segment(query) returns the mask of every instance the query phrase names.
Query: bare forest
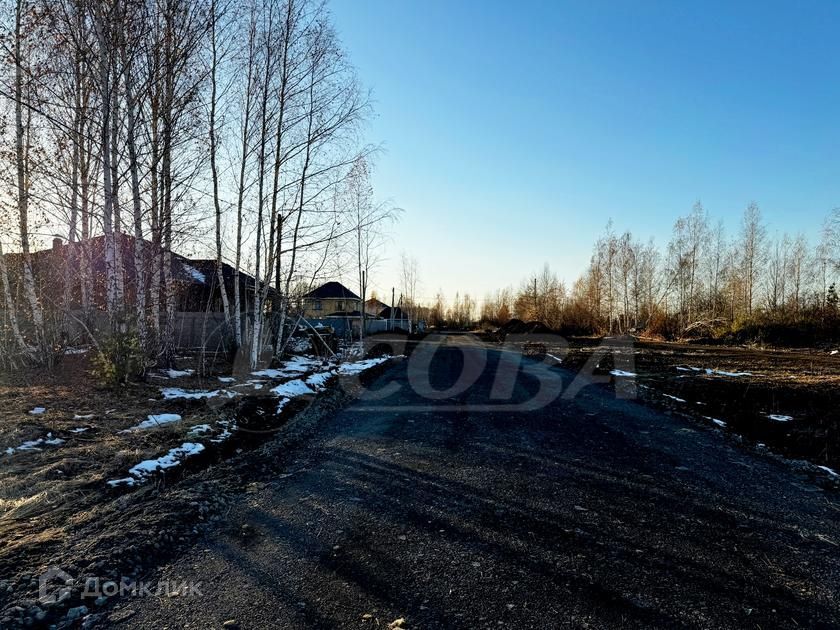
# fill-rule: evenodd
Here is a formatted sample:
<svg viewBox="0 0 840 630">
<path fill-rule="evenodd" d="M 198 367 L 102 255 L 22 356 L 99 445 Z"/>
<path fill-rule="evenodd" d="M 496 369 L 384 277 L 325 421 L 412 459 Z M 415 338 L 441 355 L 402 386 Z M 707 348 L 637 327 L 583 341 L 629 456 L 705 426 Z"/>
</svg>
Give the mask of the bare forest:
<svg viewBox="0 0 840 630">
<path fill-rule="evenodd" d="M 698 201 L 689 213 L 674 221 L 672 238 L 664 247 L 636 237 L 630 232 L 616 233 L 611 221 L 595 244 L 587 271 L 569 286 L 547 265 L 516 288 L 505 288 L 485 297 L 479 308 L 469 295 L 459 296 L 449 306 L 441 294 L 428 310 L 430 320 L 468 326 L 477 321 L 498 327 L 513 318 L 541 322 L 551 329 L 583 334 L 645 333 L 667 339 L 698 337 L 806 345 L 835 339 L 839 315 L 837 282 L 840 277 L 840 210 L 831 212 L 819 230 L 819 241 L 811 242 L 802 234 L 778 234 L 763 219 L 758 205 L 752 203 L 744 210 L 736 233 L 727 234 L 722 221 L 713 218 Z"/>
</svg>

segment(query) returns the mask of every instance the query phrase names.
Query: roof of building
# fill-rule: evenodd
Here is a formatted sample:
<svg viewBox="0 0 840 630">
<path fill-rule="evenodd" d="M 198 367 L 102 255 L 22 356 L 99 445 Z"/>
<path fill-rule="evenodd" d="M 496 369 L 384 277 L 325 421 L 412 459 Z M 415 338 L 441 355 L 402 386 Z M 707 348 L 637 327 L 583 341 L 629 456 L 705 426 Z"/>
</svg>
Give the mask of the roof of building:
<svg viewBox="0 0 840 630">
<path fill-rule="evenodd" d="M 374 309 L 378 312 L 383 309 L 388 307 L 389 305 L 376 298 L 371 298 L 366 300 L 365 304 L 366 308 L 373 310 Z"/>
<path fill-rule="evenodd" d="M 57 238 L 53 240 L 53 247 L 32 252 L 31 259 L 36 272 L 51 272 L 59 279 L 63 279 L 64 270 L 68 264 L 77 264 L 82 248 L 87 247 L 92 273 L 97 274 L 105 274 L 105 259 L 106 235 L 98 235 L 88 239 L 69 243 Z M 171 268 L 172 278 L 177 282 L 189 285 L 214 285 L 217 281 L 216 261 L 205 259 L 190 259 L 172 251 L 171 258 Z M 123 260 L 126 279 L 134 280 L 135 275 L 135 247 L 137 240 L 134 236 L 123 233 L 115 233 L 114 237 Z M 146 266 L 150 268 L 156 249 L 153 243 L 145 239 L 141 239 L 141 254 Z M 231 265 L 223 263 L 222 267 L 225 283 L 233 283 L 237 273 Z M 240 281 L 252 289 L 255 283 L 254 278 L 240 269 L 238 274 Z M 22 253 L 5 253 L 7 264 L 17 265 L 22 261 Z"/>
<path fill-rule="evenodd" d="M 393 315 L 393 319 L 401 320 L 408 319 L 407 315 L 404 312 L 400 307 L 395 307 Z M 379 313 L 379 317 L 386 319 L 392 319 L 392 307 L 387 307 Z"/>
<path fill-rule="evenodd" d="M 331 298 L 344 299 L 360 299 L 359 296 L 351 291 L 341 283 L 334 281 L 330 281 L 320 286 L 306 294 L 304 298 L 327 299 Z"/>
</svg>

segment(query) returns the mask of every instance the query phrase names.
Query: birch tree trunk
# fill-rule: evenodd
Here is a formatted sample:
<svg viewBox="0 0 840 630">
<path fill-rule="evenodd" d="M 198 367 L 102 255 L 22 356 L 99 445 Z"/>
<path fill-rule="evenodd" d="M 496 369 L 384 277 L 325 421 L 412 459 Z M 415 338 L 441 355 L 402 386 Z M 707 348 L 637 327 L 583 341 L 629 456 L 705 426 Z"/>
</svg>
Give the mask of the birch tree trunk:
<svg viewBox="0 0 840 630">
<path fill-rule="evenodd" d="M 211 2 L 211 49 L 212 53 L 211 78 L 211 96 L 209 129 L 210 151 L 210 161 L 211 165 L 215 219 L 216 257 L 216 266 L 217 278 L 226 324 L 229 328 L 231 321 L 230 305 L 223 270 L 221 222 L 221 209 L 219 195 L 219 180 L 216 155 L 217 149 L 216 115 L 217 101 L 217 72 L 218 66 L 217 43 L 217 13 L 216 0 Z"/>
<path fill-rule="evenodd" d="M 134 256 L 135 288 L 138 336 L 141 348 L 147 349 L 148 342 L 146 304 L 146 266 L 144 258 L 144 247 L 139 169 L 136 142 L 136 124 L 135 97 L 133 84 L 132 65 L 127 49 L 125 35 L 121 40 L 121 52 L 124 74 L 127 126 L 127 142 L 131 182 L 134 238 Z"/>
<path fill-rule="evenodd" d="M 237 196 L 237 221 L 235 251 L 234 314 L 233 312 L 235 340 L 237 348 L 241 348 L 243 343 L 241 314 L 242 310 L 241 297 L 240 272 L 242 253 L 243 219 L 243 210 L 246 187 L 246 171 L 249 152 L 250 122 L 252 102 L 251 95 L 255 58 L 255 45 L 256 39 L 255 14 L 252 10 L 249 28 L 247 66 L 247 74 L 245 94 L 245 104 L 241 143 L 241 156 Z"/>
<path fill-rule="evenodd" d="M 257 216 L 255 256 L 254 323 L 250 351 L 250 364 L 253 370 L 257 368 L 261 352 L 263 324 L 261 274 L 261 257 L 264 204 L 264 191 L 268 114 L 268 101 L 271 67 L 271 50 L 272 14 L 270 9 L 266 34 L 265 67 L 262 90 L 260 139 L 258 181 Z"/>
<path fill-rule="evenodd" d="M 44 326 L 43 313 L 36 292 L 30 251 L 28 217 L 29 205 L 29 186 L 27 168 L 27 158 L 24 137 L 25 132 L 23 118 L 23 79 L 22 34 L 23 0 L 17 0 L 16 5 L 14 54 L 15 58 L 15 119 L 16 141 L 17 193 L 17 207 L 19 218 L 19 227 L 23 265 L 23 281 L 24 291 L 31 313 L 37 344 L 44 342 Z"/>
<path fill-rule="evenodd" d="M 111 176 L 112 172 L 110 164 L 111 148 L 111 106 L 112 100 L 110 50 L 110 36 L 108 16 L 104 15 L 102 6 L 96 4 L 95 29 L 99 47 L 99 87 L 101 99 L 100 159 L 103 176 L 103 229 L 105 237 L 106 297 L 107 310 L 113 327 L 116 323 L 116 318 L 118 307 L 116 274 L 116 248 L 113 224 L 113 206 L 114 202 Z"/>
</svg>

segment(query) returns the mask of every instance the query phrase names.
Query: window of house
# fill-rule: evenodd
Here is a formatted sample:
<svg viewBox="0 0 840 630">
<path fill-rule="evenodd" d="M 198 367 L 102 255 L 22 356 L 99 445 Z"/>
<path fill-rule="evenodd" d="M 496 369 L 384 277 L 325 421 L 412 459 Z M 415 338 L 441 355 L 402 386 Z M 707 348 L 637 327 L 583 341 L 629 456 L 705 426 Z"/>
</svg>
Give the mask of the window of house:
<svg viewBox="0 0 840 630">
<path fill-rule="evenodd" d="M 323 310 L 322 309 L 322 303 L 320 300 L 316 300 L 314 304 L 314 310 L 319 311 Z"/>
<path fill-rule="evenodd" d="M 342 301 L 337 301 L 336 304 L 336 311 L 340 312 L 344 311 L 344 302 Z"/>
</svg>

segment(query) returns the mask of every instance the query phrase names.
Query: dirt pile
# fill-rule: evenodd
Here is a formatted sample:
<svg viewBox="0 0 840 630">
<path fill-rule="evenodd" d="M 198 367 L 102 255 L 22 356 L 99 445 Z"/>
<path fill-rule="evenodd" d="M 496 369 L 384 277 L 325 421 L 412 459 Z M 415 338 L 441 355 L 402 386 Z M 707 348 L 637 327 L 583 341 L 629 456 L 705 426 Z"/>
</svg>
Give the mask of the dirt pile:
<svg viewBox="0 0 840 630">
<path fill-rule="evenodd" d="M 497 335 L 503 338 L 509 335 L 532 334 L 549 334 L 553 332 L 548 326 L 541 322 L 537 321 L 524 322 L 515 318 L 510 320 L 496 331 Z"/>
</svg>

